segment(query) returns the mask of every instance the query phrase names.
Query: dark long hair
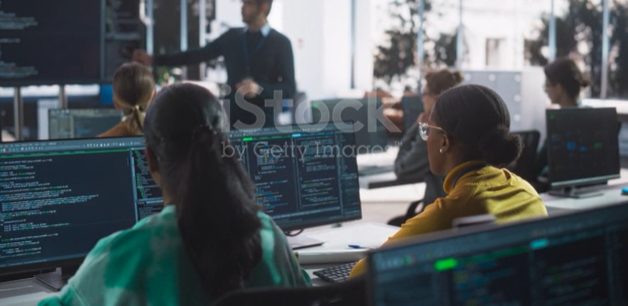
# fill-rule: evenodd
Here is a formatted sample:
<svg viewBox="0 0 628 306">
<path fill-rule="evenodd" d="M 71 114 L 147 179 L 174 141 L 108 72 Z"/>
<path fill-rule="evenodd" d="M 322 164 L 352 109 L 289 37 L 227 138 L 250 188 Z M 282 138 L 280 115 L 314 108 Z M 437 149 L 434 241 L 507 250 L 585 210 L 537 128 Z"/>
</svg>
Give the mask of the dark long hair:
<svg viewBox="0 0 628 306">
<path fill-rule="evenodd" d="M 590 84 L 590 82 L 579 69 L 573 60 L 565 58 L 561 58 L 549 64 L 544 68 L 544 72 L 547 79 L 552 85 L 556 85 L 560 84 L 566 91 L 570 98 L 576 100 L 579 96 L 582 88 L 587 88 Z"/>
<path fill-rule="evenodd" d="M 486 87 L 478 85 L 463 85 L 449 90 L 442 94 L 437 101 L 432 115 L 437 124 L 447 132 L 455 141 L 459 141 L 464 147 L 464 161 L 480 159 L 484 160 L 491 165 L 498 167 L 503 167 L 517 160 L 523 147 L 520 137 L 509 133 L 510 123 L 510 116 L 506 105 L 500 96 L 492 90 Z"/>
<path fill-rule="evenodd" d="M 149 107 L 145 123 L 145 133 L 147 145 L 156 155 L 162 179 L 162 187 L 171 195 L 176 206 L 180 234 L 188 256 L 195 268 L 209 297 L 217 297 L 229 291 L 240 288 L 249 279 L 252 270 L 261 259 L 262 254 L 260 233 L 261 223 L 257 215 L 259 208 L 254 199 L 254 186 L 237 159 L 223 154 L 223 146 L 229 146 L 228 140 L 224 133 L 225 115 L 219 103 L 213 95 L 202 87 L 190 84 L 178 84 L 163 89 Z"/>
</svg>

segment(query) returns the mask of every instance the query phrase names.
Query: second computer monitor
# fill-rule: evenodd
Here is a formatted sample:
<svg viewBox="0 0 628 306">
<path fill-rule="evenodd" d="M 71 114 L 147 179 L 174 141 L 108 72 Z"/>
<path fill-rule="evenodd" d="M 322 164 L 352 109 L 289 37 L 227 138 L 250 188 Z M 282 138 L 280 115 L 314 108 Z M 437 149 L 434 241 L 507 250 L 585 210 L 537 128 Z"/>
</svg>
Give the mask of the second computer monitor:
<svg viewBox="0 0 628 306">
<path fill-rule="evenodd" d="M 90 138 L 95 137 L 107 131 L 122 121 L 122 111 L 115 109 L 51 109 L 49 112 L 49 139 L 56 139 Z"/>
<path fill-rule="evenodd" d="M 225 148 L 226 154 L 238 154 L 241 158 L 244 167 L 256 185 L 256 199 L 266 213 L 284 230 L 301 229 L 309 227 L 360 219 L 361 211 L 358 176 L 356 160 L 356 147 L 354 134 L 340 129 L 331 123 L 330 125 L 310 125 L 301 127 L 293 126 L 290 131 L 280 131 L 275 128 L 267 128 L 254 131 L 237 131 L 231 133 L 231 148 Z"/>
<path fill-rule="evenodd" d="M 605 182 L 611 179 L 619 178 L 620 168 L 618 137 L 618 120 L 615 108 L 570 108 L 572 109 L 546 110 L 549 180 L 552 188 L 574 187 Z"/>
</svg>

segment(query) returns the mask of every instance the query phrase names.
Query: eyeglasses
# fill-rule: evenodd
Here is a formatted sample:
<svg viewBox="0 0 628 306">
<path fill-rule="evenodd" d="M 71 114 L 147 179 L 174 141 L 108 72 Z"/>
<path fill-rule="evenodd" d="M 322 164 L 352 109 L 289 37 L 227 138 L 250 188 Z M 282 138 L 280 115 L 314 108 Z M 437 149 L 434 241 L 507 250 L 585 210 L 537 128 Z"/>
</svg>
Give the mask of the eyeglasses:
<svg viewBox="0 0 628 306">
<path fill-rule="evenodd" d="M 430 125 L 426 123 L 420 123 L 419 125 L 419 129 L 421 137 L 424 141 L 427 141 L 428 140 L 429 130 L 431 128 L 436 129 L 441 131 L 445 134 L 447 134 L 447 132 L 443 129 L 439 127 Z"/>
</svg>

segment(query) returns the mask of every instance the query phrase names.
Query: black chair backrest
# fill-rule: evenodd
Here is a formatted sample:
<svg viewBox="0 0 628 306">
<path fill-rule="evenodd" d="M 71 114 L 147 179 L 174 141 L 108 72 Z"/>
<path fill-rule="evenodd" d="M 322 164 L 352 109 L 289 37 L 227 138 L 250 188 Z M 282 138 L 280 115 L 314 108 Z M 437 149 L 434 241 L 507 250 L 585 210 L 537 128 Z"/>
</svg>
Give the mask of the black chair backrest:
<svg viewBox="0 0 628 306">
<path fill-rule="evenodd" d="M 350 305 L 366 305 L 366 279 L 362 277 L 341 283 L 315 287 L 277 288 L 242 289 L 227 294 L 214 303 L 213 306 L 243 306 L 266 305 L 287 305 L 296 306 L 329 305 L 339 306 Z"/>
<path fill-rule="evenodd" d="M 422 96 L 418 95 L 416 96 L 406 96 L 402 97 L 401 103 L 401 107 L 403 112 L 403 128 L 404 133 L 410 129 L 412 125 L 416 123 L 418 118 L 420 114 L 424 112 L 424 107 L 422 101 Z"/>
<path fill-rule="evenodd" d="M 507 168 L 530 183 L 536 180 L 534 166 L 540 139 L 540 132 L 535 130 L 532 131 L 513 132 L 514 135 L 519 135 L 521 138 L 524 146 L 521 154 L 518 160 L 512 165 Z"/>
</svg>

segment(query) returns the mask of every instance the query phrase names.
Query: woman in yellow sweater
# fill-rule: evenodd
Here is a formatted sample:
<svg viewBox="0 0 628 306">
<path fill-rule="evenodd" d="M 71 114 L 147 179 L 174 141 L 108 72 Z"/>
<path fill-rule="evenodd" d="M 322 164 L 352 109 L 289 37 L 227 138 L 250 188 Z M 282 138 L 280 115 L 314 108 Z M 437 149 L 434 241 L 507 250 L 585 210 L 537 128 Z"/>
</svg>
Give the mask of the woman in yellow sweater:
<svg viewBox="0 0 628 306">
<path fill-rule="evenodd" d="M 507 107 L 498 94 L 486 87 L 475 85 L 466 85 L 448 90 L 439 97 L 427 122 L 420 125 L 422 137 L 427 143 L 430 166 L 432 172 L 437 175 L 447 175 L 443 186 L 448 197 L 438 199 L 420 214 L 404 223 L 399 231 L 388 240 L 385 245 L 409 237 L 452 228 L 452 220 L 463 217 L 486 214 L 492 214 L 499 223 L 547 215 L 546 209 L 539 195 L 529 183 L 505 169 L 501 168 L 515 161 L 521 153 L 522 143 L 519 137 L 509 133 L 510 117 Z M 351 278 L 366 272 L 366 263 L 363 259 L 352 269 Z"/>
</svg>

